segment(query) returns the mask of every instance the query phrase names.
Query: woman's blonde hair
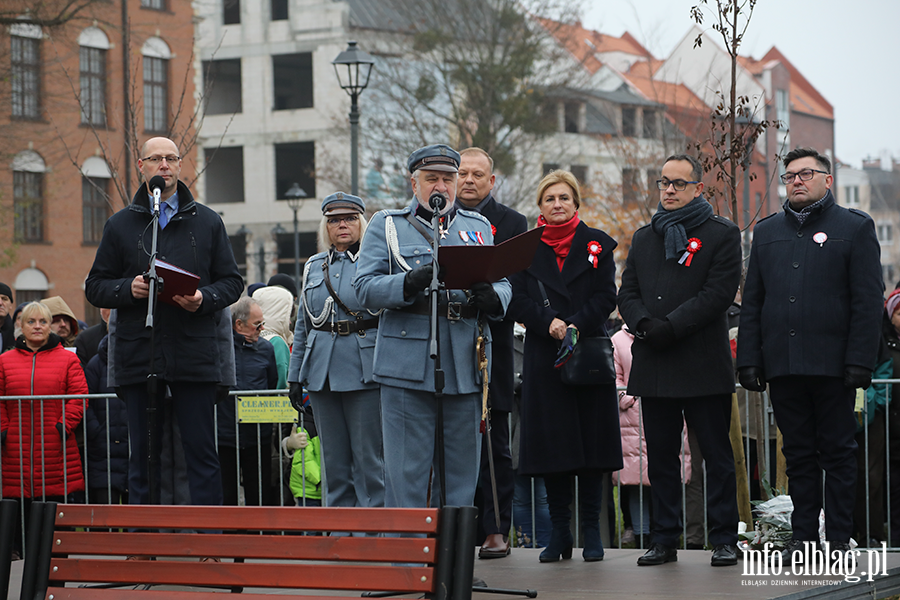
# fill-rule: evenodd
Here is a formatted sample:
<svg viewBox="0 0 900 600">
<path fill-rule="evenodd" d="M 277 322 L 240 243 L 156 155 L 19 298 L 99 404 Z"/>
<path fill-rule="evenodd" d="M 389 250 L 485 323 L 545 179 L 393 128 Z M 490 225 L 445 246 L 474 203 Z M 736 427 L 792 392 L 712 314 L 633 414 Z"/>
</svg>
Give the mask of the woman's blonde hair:
<svg viewBox="0 0 900 600">
<path fill-rule="evenodd" d="M 328 217 L 323 217 L 318 228 L 317 241 L 317 247 L 319 252 L 324 252 L 329 250 L 332 245 L 327 228 L 327 223 Z M 367 226 L 367 220 L 364 214 L 360 212 L 359 216 L 360 230 L 360 235 L 359 240 L 361 241 L 366 230 Z"/>
<path fill-rule="evenodd" d="M 580 187 L 576 178 L 571 172 L 563 170 L 553 170 L 545 176 L 540 182 L 537 191 L 537 204 L 540 208 L 543 195 L 550 186 L 560 183 L 565 183 L 571 188 L 576 209 L 580 209 L 581 194 Z"/>
<path fill-rule="evenodd" d="M 46 319 L 48 324 L 52 321 L 52 316 L 49 308 L 43 303 L 34 301 L 26 305 L 20 312 L 20 318 L 23 323 L 35 313 L 38 313 Z"/>
</svg>

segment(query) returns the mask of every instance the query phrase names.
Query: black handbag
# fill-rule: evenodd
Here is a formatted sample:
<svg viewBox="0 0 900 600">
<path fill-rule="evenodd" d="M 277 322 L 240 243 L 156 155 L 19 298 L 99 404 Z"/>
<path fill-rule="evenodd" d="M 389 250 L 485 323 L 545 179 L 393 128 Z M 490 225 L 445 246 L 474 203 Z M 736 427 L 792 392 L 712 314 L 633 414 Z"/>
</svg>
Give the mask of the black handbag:
<svg viewBox="0 0 900 600">
<path fill-rule="evenodd" d="M 603 385 L 614 384 L 616 380 L 616 375 L 613 357 L 613 344 L 608 336 L 580 336 L 569 359 L 560 369 L 561 379 L 564 384 L 582 386 Z M 543 304 L 546 308 L 551 306 L 542 282 L 537 281 L 543 298 Z"/>
</svg>

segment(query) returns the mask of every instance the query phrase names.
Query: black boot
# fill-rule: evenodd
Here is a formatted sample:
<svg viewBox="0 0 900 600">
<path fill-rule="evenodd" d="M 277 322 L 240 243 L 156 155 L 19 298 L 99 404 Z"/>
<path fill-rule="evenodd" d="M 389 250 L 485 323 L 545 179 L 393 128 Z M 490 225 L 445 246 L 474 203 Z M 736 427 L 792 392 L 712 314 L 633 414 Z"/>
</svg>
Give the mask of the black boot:
<svg viewBox="0 0 900 600">
<path fill-rule="evenodd" d="M 600 534 L 599 522 L 602 493 L 602 479 L 600 474 L 580 476 L 579 494 L 582 508 L 584 542 L 583 557 L 586 562 L 603 561 L 604 551 Z"/>
<path fill-rule="evenodd" d="M 570 506 L 572 498 L 571 487 L 571 478 L 566 475 L 551 475 L 544 478 L 547 491 L 548 506 L 552 525 L 551 537 L 548 545 L 541 553 L 539 557 L 540 562 L 555 562 L 561 559 L 571 559 L 574 542 L 570 528 L 571 514 Z"/>
</svg>

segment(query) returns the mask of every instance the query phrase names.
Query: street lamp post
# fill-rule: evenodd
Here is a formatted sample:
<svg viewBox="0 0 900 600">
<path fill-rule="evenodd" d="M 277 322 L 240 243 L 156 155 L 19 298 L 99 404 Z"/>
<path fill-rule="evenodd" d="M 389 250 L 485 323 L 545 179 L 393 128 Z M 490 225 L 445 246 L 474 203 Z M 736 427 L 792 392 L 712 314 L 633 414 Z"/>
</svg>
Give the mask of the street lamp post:
<svg viewBox="0 0 900 600">
<path fill-rule="evenodd" d="M 294 182 L 290 188 L 284 193 L 289 206 L 293 212 L 293 230 L 294 252 L 294 272 L 295 280 L 299 286 L 301 279 L 300 271 L 299 252 L 298 212 L 302 201 L 307 196 L 306 192 L 300 187 L 298 183 Z"/>
<path fill-rule="evenodd" d="M 373 66 L 375 61 L 372 56 L 358 48 L 356 41 L 350 41 L 347 48 L 332 62 L 341 88 L 347 92 L 351 99 L 351 108 L 349 116 L 351 127 L 351 194 L 358 196 L 358 135 L 359 119 L 358 98 L 362 91 L 367 87 Z"/>
</svg>

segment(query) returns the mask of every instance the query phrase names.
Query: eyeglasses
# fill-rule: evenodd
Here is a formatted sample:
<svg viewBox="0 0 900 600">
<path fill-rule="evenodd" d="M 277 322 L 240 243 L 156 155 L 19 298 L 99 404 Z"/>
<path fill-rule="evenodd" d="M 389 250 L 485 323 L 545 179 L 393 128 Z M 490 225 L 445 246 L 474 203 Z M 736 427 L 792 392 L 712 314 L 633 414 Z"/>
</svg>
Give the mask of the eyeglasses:
<svg viewBox="0 0 900 600">
<path fill-rule="evenodd" d="M 254 326 L 257 331 L 261 331 L 264 328 L 265 322 L 266 321 L 263 321 Z"/>
<path fill-rule="evenodd" d="M 341 223 L 341 222 L 345 222 L 347 225 L 351 225 L 359 220 L 359 215 L 346 215 L 348 216 L 336 217 L 329 217 L 326 221 L 328 225 L 335 226 Z"/>
<path fill-rule="evenodd" d="M 663 191 L 667 189 L 670 185 L 673 186 L 676 191 L 685 191 L 687 184 L 694 184 L 701 183 L 698 181 L 687 181 L 679 179 L 670 181 L 670 180 L 664 178 L 655 181 L 659 190 Z"/>
<path fill-rule="evenodd" d="M 786 185 L 792 183 L 797 176 L 802 181 L 808 181 L 812 179 L 816 173 L 830 174 L 826 171 L 813 169 L 804 169 L 797 173 L 786 172 L 786 173 L 780 176 L 781 181 Z"/>
<path fill-rule="evenodd" d="M 174 155 L 170 155 L 166 156 L 153 156 L 147 157 L 140 159 L 143 161 L 149 162 L 152 164 L 158 164 L 164 160 L 169 164 L 175 163 L 181 159 L 181 157 Z"/>
</svg>

